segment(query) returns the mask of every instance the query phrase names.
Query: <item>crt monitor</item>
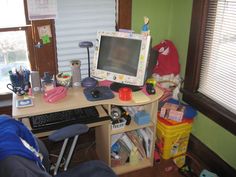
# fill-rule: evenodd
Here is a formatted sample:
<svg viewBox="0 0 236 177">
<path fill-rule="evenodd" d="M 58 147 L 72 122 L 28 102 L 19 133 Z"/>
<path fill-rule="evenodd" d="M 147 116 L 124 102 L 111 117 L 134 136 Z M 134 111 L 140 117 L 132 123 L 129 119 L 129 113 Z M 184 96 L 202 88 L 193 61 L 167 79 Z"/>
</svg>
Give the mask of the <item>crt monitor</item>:
<svg viewBox="0 0 236 177">
<path fill-rule="evenodd" d="M 113 81 L 112 90 L 116 91 L 121 87 L 125 86 L 131 87 L 134 91 L 139 89 L 139 87 L 144 85 L 147 74 L 147 70 L 149 55 L 151 37 L 138 34 L 129 33 L 121 32 L 98 32 L 97 37 L 97 41 L 95 45 L 94 61 L 92 71 L 92 76 L 100 80 L 106 80 Z"/>
</svg>

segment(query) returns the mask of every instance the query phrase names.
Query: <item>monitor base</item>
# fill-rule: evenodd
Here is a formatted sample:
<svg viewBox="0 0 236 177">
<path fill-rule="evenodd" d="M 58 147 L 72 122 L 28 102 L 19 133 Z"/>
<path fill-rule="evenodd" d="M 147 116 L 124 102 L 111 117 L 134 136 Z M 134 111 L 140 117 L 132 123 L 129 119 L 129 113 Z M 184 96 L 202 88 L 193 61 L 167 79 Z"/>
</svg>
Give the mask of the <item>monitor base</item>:
<svg viewBox="0 0 236 177">
<path fill-rule="evenodd" d="M 118 92 L 120 88 L 127 87 L 129 88 L 134 92 L 138 91 L 142 89 L 142 87 L 138 86 L 131 85 L 120 83 L 113 82 L 110 86 L 110 89 L 113 91 Z"/>
</svg>

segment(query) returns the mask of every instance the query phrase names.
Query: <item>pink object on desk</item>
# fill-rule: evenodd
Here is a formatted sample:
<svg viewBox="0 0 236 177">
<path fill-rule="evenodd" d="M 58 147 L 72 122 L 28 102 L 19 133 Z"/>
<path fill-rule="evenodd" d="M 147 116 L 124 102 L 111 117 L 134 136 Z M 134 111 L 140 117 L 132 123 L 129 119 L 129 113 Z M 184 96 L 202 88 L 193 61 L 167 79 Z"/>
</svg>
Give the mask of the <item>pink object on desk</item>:
<svg viewBox="0 0 236 177">
<path fill-rule="evenodd" d="M 104 80 L 99 82 L 99 86 L 108 86 L 109 87 L 112 83 L 112 81 Z"/>
<path fill-rule="evenodd" d="M 44 95 L 44 99 L 46 102 L 53 103 L 60 100 L 66 96 L 67 94 L 67 89 L 65 87 L 61 86 L 57 87 L 55 87 L 55 88 L 45 92 Z"/>
<path fill-rule="evenodd" d="M 28 94 L 29 96 L 33 96 L 32 89 L 33 88 L 29 88 Z"/>
</svg>

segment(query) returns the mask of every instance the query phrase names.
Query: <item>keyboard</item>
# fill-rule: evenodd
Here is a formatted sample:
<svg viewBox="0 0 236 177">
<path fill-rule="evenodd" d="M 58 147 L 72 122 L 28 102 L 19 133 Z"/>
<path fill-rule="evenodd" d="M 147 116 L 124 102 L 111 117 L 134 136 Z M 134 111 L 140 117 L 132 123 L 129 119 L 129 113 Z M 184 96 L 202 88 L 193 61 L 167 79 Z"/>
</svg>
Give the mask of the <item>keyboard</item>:
<svg viewBox="0 0 236 177">
<path fill-rule="evenodd" d="M 86 124 L 97 122 L 105 120 L 109 120 L 109 116 L 103 117 L 99 117 L 99 114 L 97 110 L 94 106 L 90 107 L 82 108 L 70 110 L 57 112 L 44 114 L 41 115 L 31 116 L 29 118 L 32 129 L 32 132 L 35 133 L 43 132 L 45 131 L 58 129 L 69 125 L 77 123 Z"/>
</svg>

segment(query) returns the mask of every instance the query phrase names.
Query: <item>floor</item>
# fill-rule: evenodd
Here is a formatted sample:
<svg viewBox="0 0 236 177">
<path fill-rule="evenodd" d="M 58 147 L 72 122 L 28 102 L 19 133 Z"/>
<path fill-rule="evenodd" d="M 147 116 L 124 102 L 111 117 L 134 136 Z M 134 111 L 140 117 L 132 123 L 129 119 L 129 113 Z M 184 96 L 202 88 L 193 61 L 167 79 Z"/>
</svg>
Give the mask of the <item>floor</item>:
<svg viewBox="0 0 236 177">
<path fill-rule="evenodd" d="M 162 160 L 158 163 L 155 163 L 153 167 L 151 167 L 136 171 L 121 175 L 118 177 L 184 177 L 178 172 L 178 168 L 169 160 Z"/>
<path fill-rule="evenodd" d="M 153 167 L 151 167 L 136 171 L 121 175 L 118 177 L 183 177 L 184 175 L 180 175 L 179 170 L 173 162 L 172 160 L 165 160 L 161 159 L 160 162 L 156 162 Z M 95 143 L 90 143 L 92 142 L 85 144 L 77 146 L 77 150 L 74 152 L 76 152 L 73 156 L 70 166 L 71 167 L 78 164 L 79 163 L 90 160 L 98 159 L 97 155 L 95 151 Z M 186 177 L 196 177 L 193 175 L 185 175 Z M 57 152 L 52 152 L 55 153 L 59 153 Z M 196 169 L 195 167 L 192 168 Z M 194 170 L 197 171 L 199 170 Z"/>
</svg>

